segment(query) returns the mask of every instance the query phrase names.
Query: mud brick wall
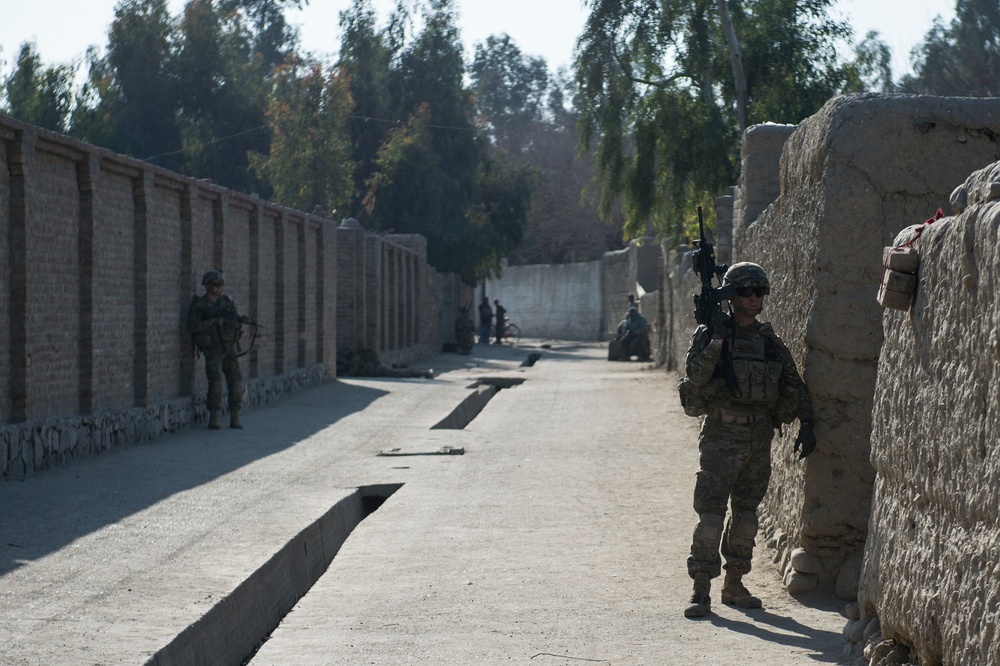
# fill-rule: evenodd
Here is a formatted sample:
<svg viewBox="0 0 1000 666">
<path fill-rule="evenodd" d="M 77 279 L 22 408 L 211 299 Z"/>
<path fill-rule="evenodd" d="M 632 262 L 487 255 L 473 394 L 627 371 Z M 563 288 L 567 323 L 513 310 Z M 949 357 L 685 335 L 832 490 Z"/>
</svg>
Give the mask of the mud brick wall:
<svg viewBox="0 0 1000 666">
<path fill-rule="evenodd" d="M 779 174 L 781 158 L 786 140 L 795 130 L 797 126 L 767 123 L 749 127 L 744 133 L 741 145 L 741 165 L 740 182 L 735 194 L 732 227 L 732 248 L 740 244 L 743 231 L 756 220 L 759 215 L 781 194 Z"/>
<path fill-rule="evenodd" d="M 146 441 L 203 419 L 206 378 L 187 331 L 187 308 L 204 271 L 214 267 L 226 271 L 227 289 L 243 313 L 265 324 L 253 350 L 242 358 L 248 407 L 263 404 L 333 374 L 336 343 L 336 241 L 331 220 L 270 205 L 258 199 L 186 177 L 0 116 L 0 313 L 0 474 L 17 476 L 125 444 Z"/>
<path fill-rule="evenodd" d="M 883 318 L 885 334 L 875 390 L 871 455 L 876 474 L 870 530 L 865 549 L 860 601 L 862 622 L 879 617 L 882 635 L 911 647 L 910 658 L 922 664 L 1000 664 L 1000 448 L 1000 318 L 996 312 L 1000 293 L 1000 162 L 968 178 L 969 207 L 962 213 L 928 225 L 916 245 L 920 256 L 919 287 L 910 311 L 886 310 Z M 984 117 L 982 127 L 996 127 L 997 115 Z"/>
<path fill-rule="evenodd" d="M 427 263 L 426 238 L 415 234 L 379 235 L 365 231 L 357 220 L 345 219 L 338 228 L 338 265 L 337 350 L 343 353 L 365 348 L 374 350 L 382 361 L 388 363 L 405 363 L 440 350 L 443 343 L 452 338 L 451 321 L 445 327 L 441 315 L 444 283 L 458 280 L 458 275 L 440 274 Z"/>
<path fill-rule="evenodd" d="M 817 418 L 818 451 L 802 463 L 791 453 L 796 427 L 776 441 L 772 480 L 764 506 L 764 533 L 779 551 L 775 558 L 786 576 L 793 573 L 789 560 L 795 548 L 804 548 L 819 584 L 847 597 L 854 597 L 869 520 L 875 472 L 871 465 L 872 410 L 877 367 L 883 340 L 882 310 L 874 298 L 881 275 L 881 252 L 901 228 L 932 216 L 939 206 L 947 209 L 951 191 L 966 179 L 970 169 L 992 163 L 998 156 L 997 134 L 1000 130 L 1000 100 L 866 95 L 834 98 L 788 137 L 781 160 L 780 197 L 738 236 L 734 259 L 758 261 L 768 271 L 773 289 L 763 312 L 792 350 L 812 394 Z"/>
</svg>

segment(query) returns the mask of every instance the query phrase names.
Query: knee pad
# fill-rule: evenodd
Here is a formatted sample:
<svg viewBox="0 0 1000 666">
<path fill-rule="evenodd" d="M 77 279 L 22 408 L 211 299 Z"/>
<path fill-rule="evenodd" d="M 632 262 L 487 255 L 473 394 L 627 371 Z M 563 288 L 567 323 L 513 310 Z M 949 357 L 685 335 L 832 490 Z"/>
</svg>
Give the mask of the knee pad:
<svg viewBox="0 0 1000 666">
<path fill-rule="evenodd" d="M 713 514 L 702 514 L 694 533 L 694 542 L 712 548 L 717 549 L 721 539 L 723 524 L 723 517 Z"/>
<path fill-rule="evenodd" d="M 753 541 L 758 531 L 758 518 L 755 512 L 744 511 L 735 516 L 733 522 L 731 529 L 731 535 L 747 541 Z"/>
<path fill-rule="evenodd" d="M 720 480 L 718 475 L 710 471 L 700 470 L 696 475 L 694 498 L 694 509 L 700 516 L 711 515 L 711 511 L 721 511 L 724 515 L 726 498 L 719 488 Z"/>
</svg>

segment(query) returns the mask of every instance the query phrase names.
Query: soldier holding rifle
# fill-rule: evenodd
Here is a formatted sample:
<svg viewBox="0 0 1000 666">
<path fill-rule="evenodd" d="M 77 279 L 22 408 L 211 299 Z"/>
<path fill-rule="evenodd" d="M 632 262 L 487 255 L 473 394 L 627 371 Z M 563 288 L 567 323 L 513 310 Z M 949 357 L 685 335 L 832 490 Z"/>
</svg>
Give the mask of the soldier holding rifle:
<svg viewBox="0 0 1000 666">
<path fill-rule="evenodd" d="M 811 400 L 788 348 L 768 324 L 757 320 L 771 285 L 761 266 L 745 261 L 729 267 L 716 265 L 713 246 L 705 237 L 703 225 L 694 268 L 702 279 L 702 292 L 695 296 L 697 326 L 686 359 L 686 376 L 680 382 L 681 401 L 687 414 L 704 417 L 699 438 L 700 464 L 694 491 L 694 507 L 699 516 L 687 564 L 695 585 L 689 606 L 684 611 L 686 618 L 702 617 L 711 613 L 710 580 L 721 575 L 725 558 L 725 577 L 721 597 L 723 603 L 744 608 L 761 608 L 761 601 L 749 592 L 741 580 L 751 569 L 754 540 L 758 530 L 757 509 L 766 492 L 771 472 L 771 444 L 775 429 L 798 418 L 801 426 L 793 448 L 802 460 L 816 448 Z M 722 276 L 722 287 L 712 287 L 712 278 Z M 724 312 L 721 304 L 728 300 L 732 314 Z"/>
</svg>

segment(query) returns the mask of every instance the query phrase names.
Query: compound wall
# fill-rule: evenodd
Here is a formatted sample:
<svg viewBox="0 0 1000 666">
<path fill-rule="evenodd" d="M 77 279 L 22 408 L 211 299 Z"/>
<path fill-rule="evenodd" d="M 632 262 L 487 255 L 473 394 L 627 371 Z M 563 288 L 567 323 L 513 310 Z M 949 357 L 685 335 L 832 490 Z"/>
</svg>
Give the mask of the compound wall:
<svg viewBox="0 0 1000 666">
<path fill-rule="evenodd" d="M 844 632 L 858 643 L 875 635 L 879 619 L 885 635 L 913 645 L 925 663 L 1000 663 L 995 638 L 998 566 L 994 431 L 996 329 L 993 285 L 996 214 L 979 211 L 970 221 L 931 225 L 921 244 L 935 241 L 947 249 L 922 260 L 918 305 L 908 318 L 892 311 L 884 316 L 891 341 L 883 348 L 883 311 L 875 298 L 881 276 L 882 250 L 901 229 L 948 211 L 950 195 L 972 170 L 1000 160 L 1000 100 L 864 95 L 835 98 L 793 131 L 781 125 L 747 132 L 744 144 L 743 183 L 780 194 L 763 209 L 758 195 L 736 194 L 733 261 L 756 261 L 768 271 L 773 288 L 762 319 L 771 321 L 792 351 L 810 389 L 817 414 L 818 451 L 802 462 L 791 452 L 796 426 L 775 440 L 771 486 L 761 510 L 761 531 L 790 590 L 800 592 L 818 586 L 849 599 L 862 598 Z M 690 297 L 699 289 L 687 248 L 678 248 L 664 258 L 665 327 L 660 343 L 666 368 L 681 368 L 692 327 Z M 967 186 L 969 203 L 1000 194 L 1000 177 L 995 173 Z M 964 341 L 972 345 L 955 359 L 948 346 Z M 773 141 L 785 141 L 776 171 Z M 754 160 L 756 142 L 766 155 Z M 923 286 L 930 279 L 941 281 L 941 286 Z"/>
<path fill-rule="evenodd" d="M 192 179 L 0 115 L 0 475 L 18 476 L 125 444 L 139 443 L 204 420 L 207 381 L 187 330 L 187 309 L 206 269 L 220 269 L 241 313 L 262 324 L 252 347 L 242 358 L 246 406 L 257 406 L 335 375 L 338 319 L 359 323 L 380 352 L 394 362 L 440 349 L 442 298 L 451 297 L 454 276 L 441 276 L 427 266 L 425 241 L 418 236 L 366 239 L 338 258 L 336 225 L 330 219 L 276 206 L 257 198 Z M 338 314 L 338 262 L 343 262 L 353 280 L 355 265 L 365 266 L 367 286 L 356 303 L 345 299 Z M 247 348 L 253 333 L 248 326 L 243 342 Z"/>
<path fill-rule="evenodd" d="M 883 636 L 911 648 L 909 658 L 922 664 L 1000 664 L 1000 448 L 1000 318 L 996 304 L 1000 298 L 1000 162 L 968 178 L 968 209 L 927 226 L 916 244 L 920 256 L 919 283 L 914 304 L 909 311 L 886 310 L 883 318 L 885 335 L 875 388 L 871 457 L 876 473 L 870 528 L 864 554 L 859 624 L 878 618 Z M 981 127 L 996 127 L 997 117 L 983 116 Z"/>
</svg>

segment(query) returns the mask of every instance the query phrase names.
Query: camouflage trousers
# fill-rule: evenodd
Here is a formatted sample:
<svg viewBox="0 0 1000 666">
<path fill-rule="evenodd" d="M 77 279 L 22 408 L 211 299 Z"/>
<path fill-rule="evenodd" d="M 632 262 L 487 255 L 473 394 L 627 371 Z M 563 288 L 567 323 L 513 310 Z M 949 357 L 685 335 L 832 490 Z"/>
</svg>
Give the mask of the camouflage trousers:
<svg viewBox="0 0 1000 666">
<path fill-rule="evenodd" d="M 750 571 L 755 537 L 758 529 L 757 509 L 767 490 L 771 472 L 771 443 L 774 431 L 769 419 L 765 418 L 752 425 L 736 425 L 705 418 L 699 438 L 700 464 L 694 492 L 694 509 L 699 515 L 687 564 L 690 576 L 705 571 L 715 578 L 721 574 L 720 546 L 728 570 L 743 576 Z M 727 508 L 732 508 L 727 519 Z"/>
<path fill-rule="evenodd" d="M 231 354 L 226 353 L 225 349 L 221 347 L 217 349 L 211 349 L 204 352 L 206 374 L 208 381 L 208 389 L 206 405 L 209 411 L 217 411 L 221 409 L 223 396 L 223 378 L 225 378 L 228 390 L 228 406 L 231 411 L 241 409 L 243 400 L 243 387 L 241 370 L 238 359 Z"/>
</svg>

